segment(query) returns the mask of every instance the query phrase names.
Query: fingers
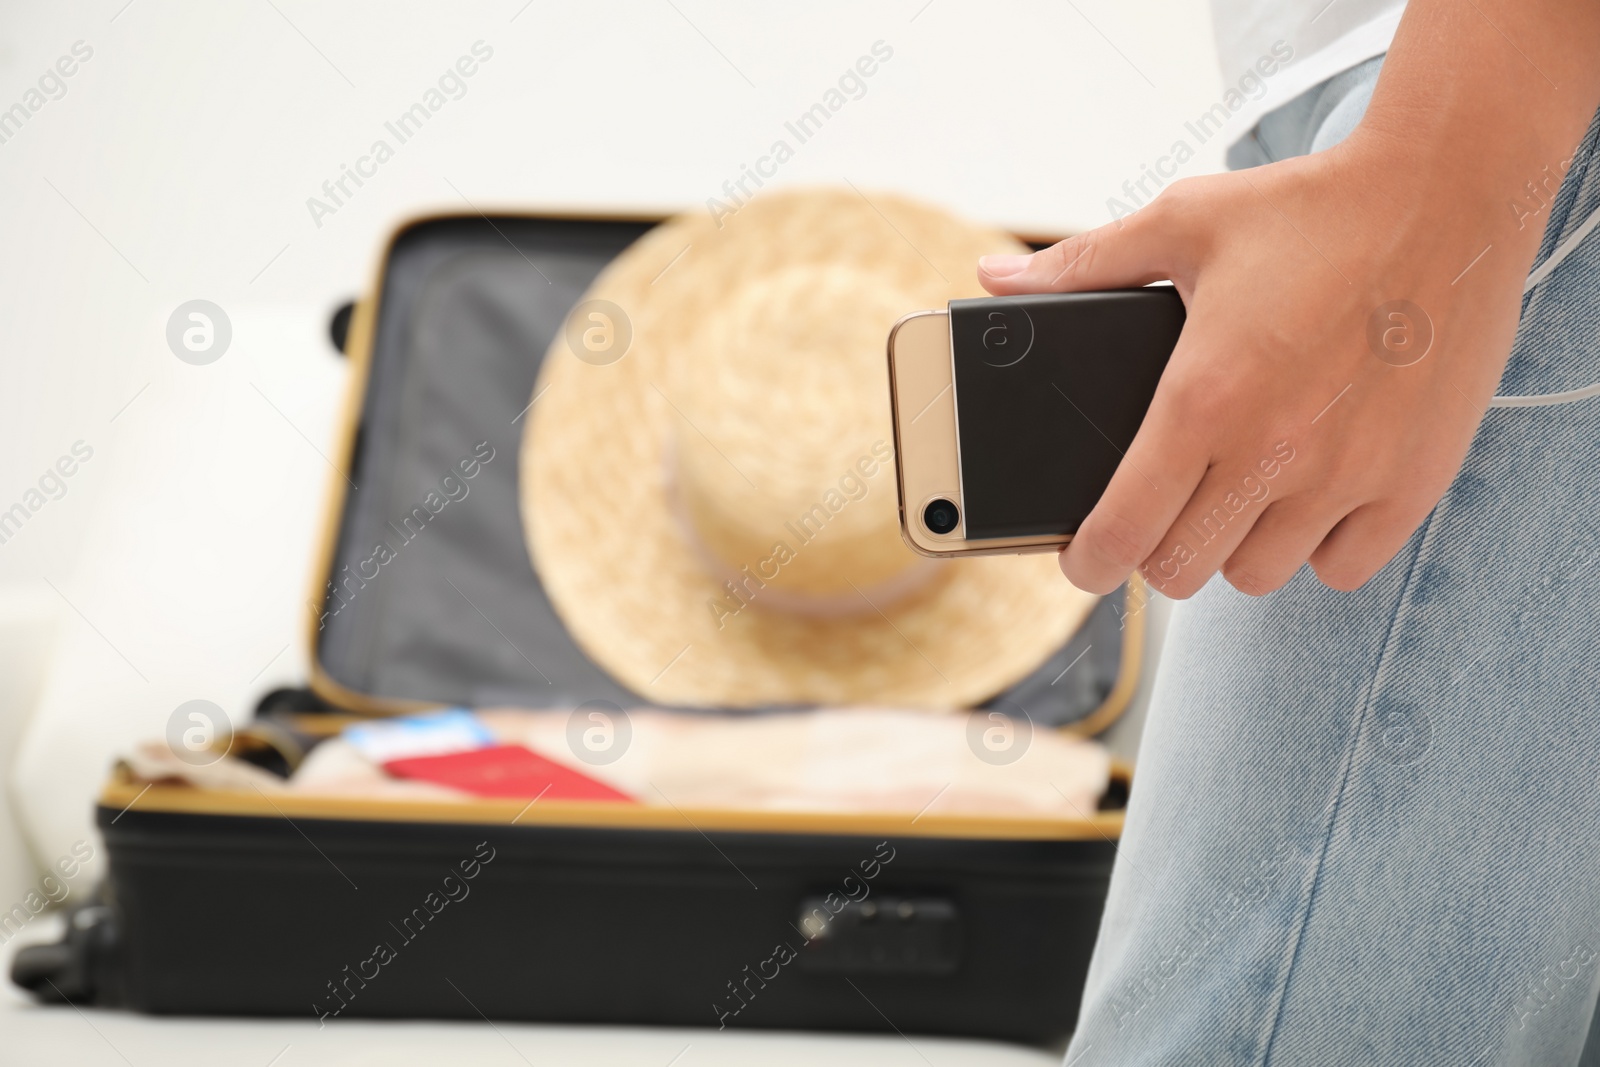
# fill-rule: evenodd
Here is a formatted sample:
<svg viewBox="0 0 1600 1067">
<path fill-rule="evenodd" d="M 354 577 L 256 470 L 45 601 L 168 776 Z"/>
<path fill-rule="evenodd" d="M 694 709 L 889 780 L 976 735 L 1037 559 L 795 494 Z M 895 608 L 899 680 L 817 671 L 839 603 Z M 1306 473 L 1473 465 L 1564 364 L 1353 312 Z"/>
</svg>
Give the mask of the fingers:
<svg viewBox="0 0 1600 1067">
<path fill-rule="evenodd" d="M 1432 506 L 1422 507 L 1405 502 L 1385 501 L 1359 507 L 1343 518 L 1310 554 L 1309 561 L 1322 583 L 1336 590 L 1351 591 L 1360 587 L 1396 555 L 1426 517 Z"/>
<path fill-rule="evenodd" d="M 979 260 L 978 279 L 992 295 L 1107 289 L 1139 286 L 1171 277 L 1166 265 L 1172 235 L 1163 235 L 1148 208 L 1129 217 L 1077 235 L 1030 255 L 986 256 Z"/>
<path fill-rule="evenodd" d="M 1280 589 L 1296 574 L 1339 521 L 1339 514 L 1298 499 L 1270 502 L 1243 542 L 1234 551 L 1222 568 L 1225 579 L 1239 591 L 1251 596 L 1262 596 Z"/>
<path fill-rule="evenodd" d="M 1208 494 L 1204 483 L 1177 523 L 1170 543 L 1186 542 L 1190 552 L 1159 553 L 1143 566 L 1143 573 L 1162 594 L 1179 600 L 1193 594 L 1218 570 L 1217 559 L 1225 579 L 1239 591 L 1251 596 L 1264 596 L 1284 586 L 1308 561 L 1324 584 L 1335 590 L 1352 591 L 1361 587 L 1400 551 L 1427 514 L 1413 506 L 1394 502 L 1370 503 L 1343 515 L 1323 501 L 1300 497 L 1276 501 L 1265 507 L 1241 539 L 1230 544 L 1225 536 L 1212 536 L 1200 552 L 1193 545 L 1220 531 L 1226 509 L 1196 507 Z M 1196 525 L 1194 514 L 1203 516 Z"/>
<path fill-rule="evenodd" d="M 1207 454 L 1187 422 L 1172 416 L 1172 400 L 1159 389 L 1155 401 L 1103 495 L 1059 558 L 1064 575 L 1078 588 L 1103 595 L 1114 590 L 1155 551 L 1206 474 Z"/>
<path fill-rule="evenodd" d="M 1297 489 L 1258 477 L 1256 468 L 1231 462 L 1171 464 L 1172 455 L 1203 456 L 1196 441 L 1185 441 L 1146 422 L 1109 488 L 1059 558 L 1062 571 L 1075 586 L 1102 595 L 1118 587 L 1136 566 L 1155 589 L 1172 599 L 1185 599 L 1200 590 L 1220 569 L 1228 582 L 1246 595 L 1263 596 L 1283 587 L 1307 561 L 1324 584 L 1340 592 L 1359 589 L 1396 555 L 1428 515 L 1428 508 L 1411 502 L 1424 496 L 1368 503 L 1355 507 L 1302 485 Z M 1146 477 L 1145 467 L 1159 473 L 1160 483 Z"/>
<path fill-rule="evenodd" d="M 1212 467 L 1162 538 L 1158 549 L 1143 563 L 1142 572 L 1155 589 L 1174 599 L 1185 599 L 1195 593 L 1227 562 L 1264 514 L 1268 484 L 1230 464 Z"/>
</svg>

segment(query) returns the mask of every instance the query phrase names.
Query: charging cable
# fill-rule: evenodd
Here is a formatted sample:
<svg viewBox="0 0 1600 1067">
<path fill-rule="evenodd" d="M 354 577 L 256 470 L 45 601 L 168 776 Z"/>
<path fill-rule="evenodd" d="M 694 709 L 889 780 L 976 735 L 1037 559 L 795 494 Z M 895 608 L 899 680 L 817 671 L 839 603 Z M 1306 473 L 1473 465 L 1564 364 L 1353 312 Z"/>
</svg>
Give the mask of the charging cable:
<svg viewBox="0 0 1600 1067">
<path fill-rule="evenodd" d="M 1600 208 L 1586 218 L 1581 225 L 1556 247 L 1548 258 L 1531 272 L 1522 292 L 1526 294 L 1544 281 L 1583 241 L 1600 223 Z M 1491 400 L 1489 406 L 1493 408 L 1523 408 L 1553 406 L 1579 401 L 1600 395 L 1600 381 L 1580 388 L 1556 393 L 1516 396 L 1496 395 Z"/>
</svg>

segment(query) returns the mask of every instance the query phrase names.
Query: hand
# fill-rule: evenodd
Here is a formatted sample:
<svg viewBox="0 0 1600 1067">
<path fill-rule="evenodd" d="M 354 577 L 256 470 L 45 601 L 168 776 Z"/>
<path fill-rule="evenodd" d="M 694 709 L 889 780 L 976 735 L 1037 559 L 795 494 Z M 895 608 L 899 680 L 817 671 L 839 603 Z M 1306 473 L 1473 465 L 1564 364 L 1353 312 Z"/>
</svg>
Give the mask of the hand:
<svg viewBox="0 0 1600 1067">
<path fill-rule="evenodd" d="M 1521 291 L 1542 226 L 1507 235 L 1505 197 L 1489 199 L 1478 176 L 1417 175 L 1416 147 L 1380 131 L 1360 129 L 1332 150 L 1250 170 L 1177 182 L 1140 212 L 1027 257 L 985 257 L 979 278 L 994 295 L 1129 287 L 1170 278 L 1184 300 L 1189 317 L 1147 416 L 1106 492 L 1060 558 L 1064 574 L 1085 591 L 1109 593 L 1138 567 L 1154 587 L 1175 598 L 1190 597 L 1218 570 L 1240 591 L 1257 596 L 1278 589 L 1308 560 L 1322 582 L 1341 591 L 1360 587 L 1400 549 L 1453 481 L 1500 377 L 1518 323 Z M 1496 253 L 1474 258 L 1493 241 Z"/>
<path fill-rule="evenodd" d="M 1331 150 L 1251 170 L 1176 182 L 1142 211 L 1028 257 L 986 257 L 978 277 L 995 295 L 1135 286 L 1170 278 L 1183 297 L 1189 316 L 1148 414 L 1103 497 L 1060 558 L 1066 576 L 1084 590 L 1110 593 L 1136 566 L 1163 593 L 1187 598 L 1219 570 L 1240 591 L 1260 595 L 1281 587 L 1307 560 L 1329 587 L 1354 590 L 1385 565 L 1428 514 L 1455 476 L 1507 360 L 1520 313 L 1521 290 L 1547 220 L 1545 199 L 1524 194 L 1537 184 L 1553 193 L 1600 103 L 1600 6 L 1589 0 L 1410 0 L 1360 127 Z"/>
</svg>

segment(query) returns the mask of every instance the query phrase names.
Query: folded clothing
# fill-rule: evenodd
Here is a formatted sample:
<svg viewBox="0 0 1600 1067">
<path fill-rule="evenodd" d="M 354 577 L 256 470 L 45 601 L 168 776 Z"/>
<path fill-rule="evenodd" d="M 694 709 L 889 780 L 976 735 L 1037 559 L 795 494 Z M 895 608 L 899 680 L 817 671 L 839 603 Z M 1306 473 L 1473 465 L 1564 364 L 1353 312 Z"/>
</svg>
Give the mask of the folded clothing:
<svg viewBox="0 0 1600 1067">
<path fill-rule="evenodd" d="M 615 744 L 601 757 L 583 746 L 594 712 L 591 708 L 546 710 L 485 709 L 474 716 L 494 746 L 516 746 L 638 802 L 682 807 L 756 810 L 1089 816 L 1111 777 L 1109 755 L 1099 744 L 1050 730 L 992 720 L 987 714 L 853 707 L 776 713 L 698 714 L 647 709 L 605 711 Z M 403 796 L 468 796 L 472 792 L 437 775 L 399 781 L 344 736 L 318 745 L 288 783 L 292 790 L 321 794 Z M 988 747 L 995 731 L 1008 733 L 1009 746 L 999 750 Z"/>
</svg>

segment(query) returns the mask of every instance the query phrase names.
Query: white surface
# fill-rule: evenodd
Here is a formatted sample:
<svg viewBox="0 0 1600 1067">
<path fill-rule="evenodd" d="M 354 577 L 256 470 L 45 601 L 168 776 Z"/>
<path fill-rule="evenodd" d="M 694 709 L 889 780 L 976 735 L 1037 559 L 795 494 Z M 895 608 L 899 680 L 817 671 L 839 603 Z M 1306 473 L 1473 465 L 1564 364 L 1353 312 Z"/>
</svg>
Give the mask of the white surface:
<svg viewBox="0 0 1600 1067">
<path fill-rule="evenodd" d="M 764 9 L 725 0 L 437 4 L 103 0 L 76 5 L 0 3 L 0 110 L 11 107 L 80 39 L 94 53 L 0 150 L 0 323 L 0 511 L 11 506 L 80 439 L 95 453 L 0 551 L 0 599 L 34 603 L 44 589 L 60 622 L 53 650 L 14 642 L 7 650 L 49 667 L 28 723 L 27 679 L 8 687 L 0 704 L 0 738 L 22 729 L 15 755 L 0 744 L 0 771 L 35 859 L 48 862 L 90 833 L 90 803 L 112 754 L 133 738 L 159 735 L 178 704 L 202 697 L 241 717 L 267 687 L 302 680 L 306 573 L 345 367 L 324 340 L 327 313 L 363 285 L 383 236 L 400 216 L 466 204 L 699 210 L 880 40 L 895 54 L 780 172 L 777 183 L 841 182 L 911 192 L 983 220 L 1035 231 L 1063 231 L 1107 221 L 1109 199 L 1184 134 L 1184 123 L 1220 99 L 1205 5 L 1173 0 L 1145 3 L 836 2 Z M 480 39 L 494 57 L 335 213 L 314 223 L 306 203 Z M 175 1062 L 165 1047 L 227 1049 L 211 1061 L 268 1062 L 280 1031 L 267 1024 L 186 1023 L 105 1017 L 103 1029 L 136 1062 Z M 23 1042 L 55 1062 L 119 1062 L 76 1014 L 6 1010 L 0 1058 Z M 222 305 L 234 326 L 231 349 L 206 367 L 180 362 L 165 345 L 167 316 L 194 297 Z M 375 1050 L 428 1047 L 455 1060 L 453 1042 L 483 1042 L 486 1063 L 498 1040 L 489 1030 L 420 1027 L 401 1038 L 339 1036 L 351 1062 L 400 1062 Z M 888 1063 L 912 1051 L 893 1042 L 767 1039 L 760 1057 L 837 1058 L 857 1047 Z M 629 1032 L 613 1047 L 629 1062 L 666 1062 L 681 1044 Z M 588 1031 L 523 1029 L 529 1050 L 586 1047 Z M 16 844 L 0 833 L 1 887 L 28 885 Z M 1213 139 L 1179 174 L 1217 169 L 1222 138 Z M 703 1047 L 737 1059 L 748 1046 L 708 1041 Z"/>
<path fill-rule="evenodd" d="M 71 1008 L 0 1008 L 5 1045 L 0 1051 L 0 1064 L 159 1064 L 169 1067 L 208 1067 L 220 1063 L 284 1067 L 404 1067 L 447 1064 L 500 1065 L 580 1065 L 586 1067 L 746 1067 L 753 1062 L 772 1067 L 828 1064 L 837 1067 L 954 1067 L 1039 1067 L 1060 1064 L 1060 1055 L 1001 1045 L 943 1039 L 714 1031 L 436 1022 L 346 1022 L 317 1031 L 314 1023 L 219 1020 L 159 1020 L 105 1012 L 78 1014 Z"/>
<path fill-rule="evenodd" d="M 61 607 L 58 599 L 47 586 L 16 588 L 0 600 L 0 769 L 11 766 L 26 718 L 35 703 L 47 669 Z M 0 788 L 0 902 L 0 912 L 23 899 L 28 891 L 38 889 L 41 872 L 30 855 L 15 810 L 12 788 Z M 0 776 L 0 785 L 14 785 Z"/>
</svg>

